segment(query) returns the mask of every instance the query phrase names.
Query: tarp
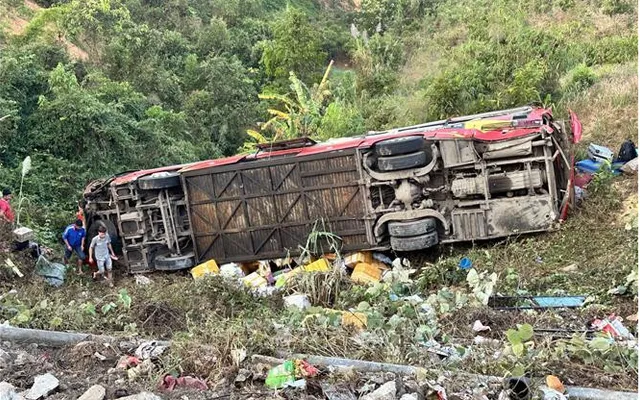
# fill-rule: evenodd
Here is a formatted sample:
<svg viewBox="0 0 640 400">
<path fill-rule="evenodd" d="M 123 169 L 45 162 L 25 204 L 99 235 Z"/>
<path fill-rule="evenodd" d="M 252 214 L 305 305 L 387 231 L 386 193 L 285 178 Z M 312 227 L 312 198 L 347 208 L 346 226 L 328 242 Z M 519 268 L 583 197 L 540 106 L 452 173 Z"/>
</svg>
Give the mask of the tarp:
<svg viewBox="0 0 640 400">
<path fill-rule="evenodd" d="M 36 263 L 36 273 L 44 278 L 47 283 L 53 286 L 57 287 L 61 286 L 64 282 L 65 275 L 66 271 L 66 267 L 62 264 L 58 263 L 53 263 L 49 261 L 41 254 Z"/>
</svg>

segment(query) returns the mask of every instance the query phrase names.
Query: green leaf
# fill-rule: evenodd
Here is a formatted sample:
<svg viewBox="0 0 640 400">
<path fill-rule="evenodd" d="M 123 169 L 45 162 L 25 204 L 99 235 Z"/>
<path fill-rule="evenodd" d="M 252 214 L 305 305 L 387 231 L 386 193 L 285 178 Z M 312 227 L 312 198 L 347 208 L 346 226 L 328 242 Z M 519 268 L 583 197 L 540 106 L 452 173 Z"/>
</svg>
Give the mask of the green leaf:
<svg viewBox="0 0 640 400">
<path fill-rule="evenodd" d="M 597 350 L 603 352 L 609 350 L 611 346 L 609 339 L 602 337 L 597 337 L 590 341 L 588 344 L 591 349 Z"/>
<path fill-rule="evenodd" d="M 50 326 L 54 328 L 61 326 L 63 321 L 62 318 L 55 316 L 57 317 L 52 318 L 50 322 Z"/>
<path fill-rule="evenodd" d="M 534 331 L 532 326 L 529 324 L 524 324 L 520 326 L 518 330 L 520 337 L 523 342 L 526 341 L 530 340 L 533 336 Z"/>
<path fill-rule="evenodd" d="M 130 307 L 132 300 L 130 296 L 128 294 L 127 290 L 123 288 L 119 292 L 119 300 L 126 308 L 130 308 Z"/>
<path fill-rule="evenodd" d="M 522 357 L 524 354 L 524 344 L 522 343 L 517 343 L 511 346 L 514 354 L 518 357 Z"/>
<path fill-rule="evenodd" d="M 85 303 L 82 307 L 84 312 L 93 316 L 97 315 L 96 314 L 96 308 L 95 304 L 91 303 Z"/>
<path fill-rule="evenodd" d="M 513 329 L 509 329 L 506 333 L 507 338 L 510 344 L 514 345 L 517 344 L 522 343 L 522 340 L 520 335 L 519 332 Z"/>
<path fill-rule="evenodd" d="M 514 368 L 511 372 L 511 375 L 515 377 L 520 377 L 525 375 L 525 370 L 523 366 L 518 364 Z"/>
<path fill-rule="evenodd" d="M 102 306 L 101 310 L 102 314 L 106 314 L 107 313 L 113 309 L 116 308 L 116 304 L 112 302 L 111 302 Z"/>
</svg>

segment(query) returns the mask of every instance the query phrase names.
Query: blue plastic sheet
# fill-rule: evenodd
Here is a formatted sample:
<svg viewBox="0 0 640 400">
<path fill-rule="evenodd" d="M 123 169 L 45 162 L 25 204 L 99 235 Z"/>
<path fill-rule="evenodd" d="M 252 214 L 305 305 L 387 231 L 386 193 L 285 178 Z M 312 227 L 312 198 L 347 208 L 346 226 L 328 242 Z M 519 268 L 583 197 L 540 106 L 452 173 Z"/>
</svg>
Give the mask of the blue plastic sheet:
<svg viewBox="0 0 640 400">
<path fill-rule="evenodd" d="M 66 267 L 62 264 L 58 263 L 53 263 L 49 261 L 41 254 L 36 263 L 36 274 L 42 276 L 47 283 L 55 287 L 60 287 L 64 282 L 65 275 L 66 271 Z"/>
</svg>

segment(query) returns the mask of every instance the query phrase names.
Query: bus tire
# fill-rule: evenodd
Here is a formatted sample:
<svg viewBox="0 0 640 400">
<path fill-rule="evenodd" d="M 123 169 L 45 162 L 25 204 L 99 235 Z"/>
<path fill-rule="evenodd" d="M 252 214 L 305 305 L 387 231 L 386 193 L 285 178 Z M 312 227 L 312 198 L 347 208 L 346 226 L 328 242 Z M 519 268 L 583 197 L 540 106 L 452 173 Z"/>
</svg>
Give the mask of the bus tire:
<svg viewBox="0 0 640 400">
<path fill-rule="evenodd" d="M 181 185 L 180 174 L 173 172 L 172 173 L 168 173 L 161 176 L 148 176 L 142 177 L 137 180 L 139 189 L 146 190 L 154 190 L 167 189 L 177 187 Z"/>
<path fill-rule="evenodd" d="M 378 170 L 386 172 L 422 167 L 427 164 L 427 154 L 422 151 L 402 155 L 383 157 L 379 157 L 377 161 Z"/>
<path fill-rule="evenodd" d="M 416 236 L 408 237 L 399 237 L 391 236 L 390 239 L 391 248 L 395 251 L 413 251 L 425 249 L 432 247 L 437 245 L 439 240 L 438 233 L 436 231 L 425 234 Z"/>
<path fill-rule="evenodd" d="M 378 156 L 391 156 L 412 153 L 421 150 L 424 145 L 424 138 L 419 136 L 406 136 L 382 141 L 375 144 L 375 151 Z"/>
<path fill-rule="evenodd" d="M 191 268 L 195 265 L 195 258 L 194 253 L 190 252 L 180 256 L 176 255 L 165 254 L 156 256 L 154 261 L 155 269 L 158 270 L 169 271 L 186 269 Z"/>
<path fill-rule="evenodd" d="M 409 237 L 421 235 L 433 232 L 437 229 L 437 224 L 435 218 L 426 218 L 426 219 L 407 221 L 394 221 L 387 223 L 388 231 L 390 236 L 399 237 Z"/>
</svg>

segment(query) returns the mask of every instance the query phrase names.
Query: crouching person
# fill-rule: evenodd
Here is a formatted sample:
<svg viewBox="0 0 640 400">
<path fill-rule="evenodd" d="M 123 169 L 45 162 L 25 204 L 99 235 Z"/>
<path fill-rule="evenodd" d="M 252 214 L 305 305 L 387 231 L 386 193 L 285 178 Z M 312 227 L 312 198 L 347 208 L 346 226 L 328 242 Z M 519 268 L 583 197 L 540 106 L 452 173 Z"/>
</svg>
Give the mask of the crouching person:
<svg viewBox="0 0 640 400">
<path fill-rule="evenodd" d="M 93 238 L 90 244 L 89 251 L 89 262 L 93 263 L 94 255 L 97 265 L 98 271 L 93 273 L 93 278 L 96 279 L 98 275 L 104 276 L 108 281 L 110 287 L 113 287 L 112 278 L 112 258 L 117 259 L 112 248 L 110 236 L 108 235 L 106 227 L 100 226 L 98 229 L 98 235 Z"/>
</svg>

